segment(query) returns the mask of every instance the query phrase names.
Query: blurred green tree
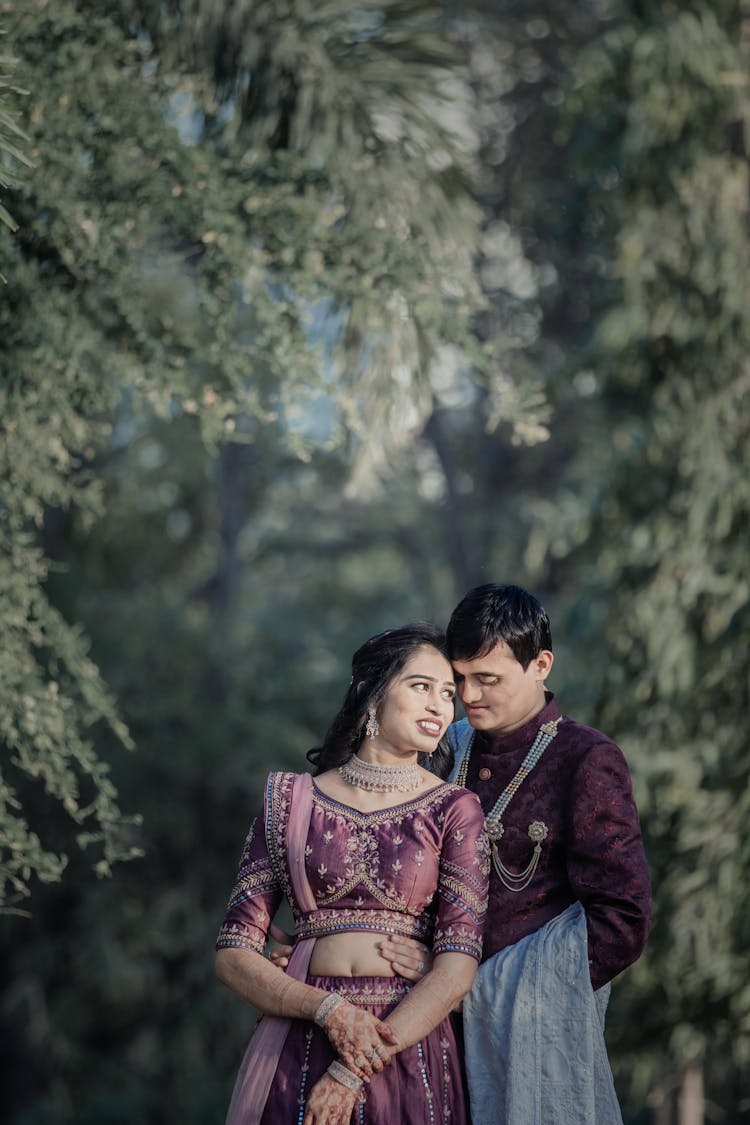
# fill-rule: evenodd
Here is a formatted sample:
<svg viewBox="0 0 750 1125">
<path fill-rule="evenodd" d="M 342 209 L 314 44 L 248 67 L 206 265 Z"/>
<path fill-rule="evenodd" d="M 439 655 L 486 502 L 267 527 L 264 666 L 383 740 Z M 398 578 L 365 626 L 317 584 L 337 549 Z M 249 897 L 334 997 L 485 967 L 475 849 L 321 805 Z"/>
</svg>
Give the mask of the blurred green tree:
<svg viewBox="0 0 750 1125">
<path fill-rule="evenodd" d="M 750 625 L 747 567 L 750 492 L 745 466 L 748 443 L 748 58 L 750 31 L 746 4 L 526 4 L 501 34 L 513 45 L 486 81 L 501 86 L 508 115 L 496 114 L 489 138 L 503 154 L 493 202 L 506 242 L 517 230 L 527 259 L 551 279 L 536 297 L 543 317 L 535 353 L 545 366 L 554 419 L 551 442 L 506 463 L 514 485 L 502 495 L 522 549 L 492 539 L 489 546 L 499 572 L 521 569 L 557 610 L 563 633 L 559 654 L 567 669 L 566 698 L 622 743 L 633 766 L 656 890 L 655 926 L 647 954 L 615 992 L 610 1032 L 620 1082 L 630 1088 L 631 1106 L 649 1102 L 661 1122 L 675 1111 L 694 1121 L 703 1082 L 707 1117 L 739 1123 L 749 1112 L 750 993 L 745 983 L 750 912 L 740 889 L 748 880 L 748 853 L 742 828 L 749 811 L 750 776 L 742 745 L 749 681 L 741 658 Z M 469 468 L 481 508 L 488 495 Z"/>
<path fill-rule="evenodd" d="M 5 53 L 0 53 L 0 191 L 4 192 L 18 184 L 18 169 L 28 168 L 30 162 L 26 149 L 27 136 L 19 124 L 19 99 L 25 94 L 13 81 L 14 60 Z M 0 222 L 13 229 L 17 229 L 15 221 L 2 203 L 0 203 Z M 3 42 L 4 31 L 0 29 L 0 46 Z"/>
<path fill-rule="evenodd" d="M 2 468 L 18 473 L 13 592 L 0 606 L 14 628 L 28 630 L 27 603 L 81 628 L 63 687 L 81 742 L 93 742 L 124 807 L 144 814 L 138 832 L 113 811 L 112 846 L 143 849 L 146 858 L 96 882 L 74 849 L 63 882 L 35 888 L 32 917 L 3 922 L 2 1003 L 11 1073 L 2 1116 L 17 1125 L 182 1119 L 194 1125 L 220 1118 L 251 1018 L 210 984 L 210 946 L 245 828 L 269 765 L 296 768 L 321 734 L 347 682 L 346 656 L 367 633 L 419 615 L 442 621 L 468 585 L 511 577 L 538 591 L 552 612 L 556 644 L 555 686 L 564 708 L 603 727 L 628 751 L 654 870 L 656 922 L 648 954 L 616 985 L 607 1029 L 627 1121 L 675 1121 L 675 1091 L 704 1072 L 708 1117 L 737 1125 L 747 1120 L 746 842 L 748 776 L 741 734 L 748 686 L 739 654 L 747 631 L 747 406 L 747 15 L 740 0 L 655 6 L 622 0 L 556 0 L 464 6 L 457 22 L 428 5 L 189 4 L 46 5 L 34 0 L 13 25 L 38 177 L 10 200 L 21 232 L 0 240 L 13 303 L 0 306 L 0 325 L 18 397 L 2 413 L 19 431 Z M 69 816 L 17 767 L 8 767 L 30 825 L 42 825 L 50 862 L 69 848 Z M 40 696 L 59 657 L 42 633 L 29 639 Z M 79 669 L 91 656 L 101 671 L 87 697 Z M 140 753 L 122 754 L 120 719 Z M 84 809 L 94 790 L 76 765 Z"/>
<path fill-rule="evenodd" d="M 470 87 L 448 69 L 450 51 L 436 32 L 436 10 L 427 5 L 373 7 L 353 13 L 343 4 L 312 17 L 305 8 L 198 9 L 192 6 L 107 6 L 70 0 L 53 10 L 42 0 L 5 12 L 20 79 L 33 89 L 26 109 L 36 173 L 13 196 L 20 231 L 4 234 L 0 252 L 8 283 L 0 320 L 4 343 L 2 488 L 4 656 L 0 733 L 12 756 L 2 787 L 3 899 L 13 902 L 27 893 L 30 873 L 58 879 L 66 858 L 42 845 L 19 804 L 16 773 L 40 780 L 77 823 L 79 844 L 99 846 L 98 871 L 107 873 L 113 860 L 136 854 L 131 821 L 121 815 L 105 762 L 91 748 L 104 723 L 126 747 L 132 742 L 74 620 L 62 617 L 46 593 L 55 536 L 50 512 L 71 509 L 87 528 L 102 514 L 101 468 L 149 419 L 192 418 L 208 447 L 217 451 L 222 497 L 216 577 L 227 622 L 235 609 L 238 537 L 250 513 L 241 508 L 234 468 L 249 456 L 238 447 L 278 445 L 291 457 L 309 458 L 311 449 L 353 446 L 353 452 L 380 456 L 384 444 L 368 436 L 385 431 L 397 447 L 420 426 L 436 354 L 450 348 L 457 366 L 484 361 L 470 326 L 482 297 L 472 269 L 479 213 L 471 198 Z"/>
<path fill-rule="evenodd" d="M 606 213 L 601 180 L 616 173 L 619 185 L 607 193 L 607 225 L 614 233 L 612 258 L 601 281 L 611 289 L 587 359 L 601 385 L 607 421 L 575 465 L 570 483 L 594 474 L 598 501 L 582 514 L 581 545 L 573 547 L 579 584 L 599 593 L 596 635 L 607 640 L 601 663 L 599 716 L 607 729 L 616 729 L 637 768 L 657 895 L 655 925 L 647 961 L 630 977 L 627 1000 L 642 1077 L 686 1073 L 692 1086 L 696 1065 L 705 1066 L 707 1096 L 731 1121 L 750 1091 L 740 1078 L 750 1071 L 750 995 L 746 983 L 750 911 L 741 890 L 749 875 L 744 825 L 750 812 L 750 771 L 741 749 L 749 682 L 740 658 L 750 632 L 750 600 L 745 561 L 749 545 L 750 489 L 745 464 L 750 432 L 747 402 L 750 384 L 748 187 L 748 13 L 741 4 L 690 3 L 672 11 L 633 8 L 581 61 L 581 94 L 593 122 L 595 105 L 627 105 L 627 111 L 591 131 L 584 207 L 590 215 Z M 570 121 L 585 107 L 572 97 Z"/>
</svg>

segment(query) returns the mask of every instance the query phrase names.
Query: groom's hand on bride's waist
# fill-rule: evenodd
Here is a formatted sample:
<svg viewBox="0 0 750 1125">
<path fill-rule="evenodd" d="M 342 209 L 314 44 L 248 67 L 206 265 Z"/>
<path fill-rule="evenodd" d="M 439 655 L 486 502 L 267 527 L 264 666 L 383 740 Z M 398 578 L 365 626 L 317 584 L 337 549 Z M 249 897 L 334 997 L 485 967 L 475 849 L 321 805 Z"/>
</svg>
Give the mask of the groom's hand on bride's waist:
<svg viewBox="0 0 750 1125">
<path fill-rule="evenodd" d="M 389 935 L 377 944 L 381 956 L 389 963 L 396 974 L 411 981 L 419 981 L 432 967 L 433 958 L 431 950 L 422 943 L 410 938 L 399 936 Z"/>
<path fill-rule="evenodd" d="M 270 949 L 268 955 L 271 962 L 277 967 L 283 969 L 287 968 L 294 947 L 292 943 L 293 939 L 292 935 L 286 934 L 282 934 L 289 942 L 289 944 L 279 943 L 281 944 L 274 943 Z M 280 931 L 278 941 L 282 935 Z"/>
</svg>

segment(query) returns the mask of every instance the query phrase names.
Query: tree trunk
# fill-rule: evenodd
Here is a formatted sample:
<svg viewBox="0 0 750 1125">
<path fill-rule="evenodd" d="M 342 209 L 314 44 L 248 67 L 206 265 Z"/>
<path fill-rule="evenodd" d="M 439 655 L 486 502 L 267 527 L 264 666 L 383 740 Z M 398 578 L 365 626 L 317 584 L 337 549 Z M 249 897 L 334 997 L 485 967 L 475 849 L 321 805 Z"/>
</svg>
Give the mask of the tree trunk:
<svg viewBox="0 0 750 1125">
<path fill-rule="evenodd" d="M 441 466 L 446 487 L 446 500 L 443 508 L 445 532 L 444 537 L 444 548 L 452 571 L 454 586 L 457 594 L 461 594 L 476 584 L 474 569 L 468 555 L 471 537 L 466 526 L 465 501 L 461 496 L 457 484 L 457 466 L 454 453 L 443 427 L 440 409 L 436 407 L 424 427 L 423 436 L 431 444 Z"/>
<path fill-rule="evenodd" d="M 670 1087 L 663 1083 L 650 1095 L 649 1102 L 653 1109 L 652 1118 L 652 1125 L 672 1125 L 673 1121 L 672 1109 L 673 1099 L 670 1093 Z"/>
<path fill-rule="evenodd" d="M 697 1062 L 690 1065 L 684 1072 L 680 1088 L 678 1102 L 678 1125 L 704 1125 L 704 1086 L 702 1066 Z"/>
</svg>

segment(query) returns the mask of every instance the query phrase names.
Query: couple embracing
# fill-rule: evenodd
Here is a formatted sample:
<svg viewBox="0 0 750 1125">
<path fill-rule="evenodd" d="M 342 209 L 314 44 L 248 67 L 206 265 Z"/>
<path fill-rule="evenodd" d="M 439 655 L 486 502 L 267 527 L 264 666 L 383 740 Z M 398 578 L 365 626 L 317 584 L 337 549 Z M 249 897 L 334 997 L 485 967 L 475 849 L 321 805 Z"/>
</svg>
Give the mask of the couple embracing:
<svg viewBox="0 0 750 1125">
<path fill-rule="evenodd" d="M 545 683 L 554 662 L 548 617 L 537 600 L 519 587 L 490 584 L 469 592 L 452 614 L 446 634 L 425 622 L 387 631 L 363 643 L 352 659 L 352 683 L 321 745 L 307 753 L 315 774 L 271 773 L 262 810 L 250 828 L 217 947 L 218 977 L 262 1014 L 235 1083 L 226 1125 L 468 1125 L 615 1125 L 622 1122 L 602 1036 L 610 980 L 642 953 L 651 915 L 648 874 L 627 765 L 621 751 L 604 735 L 563 715 Z M 295 919 L 294 946 L 273 963 L 262 956 L 281 898 L 288 900 Z M 456 694 L 468 718 L 453 723 Z M 463 1001 L 461 1018 L 450 1015 Z"/>
</svg>

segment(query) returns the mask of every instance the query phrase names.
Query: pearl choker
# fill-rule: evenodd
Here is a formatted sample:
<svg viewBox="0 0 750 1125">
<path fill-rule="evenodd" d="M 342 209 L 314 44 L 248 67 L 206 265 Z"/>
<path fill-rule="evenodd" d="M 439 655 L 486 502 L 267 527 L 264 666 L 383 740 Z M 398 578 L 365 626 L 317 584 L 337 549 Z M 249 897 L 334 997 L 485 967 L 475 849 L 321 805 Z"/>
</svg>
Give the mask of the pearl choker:
<svg viewBox="0 0 750 1125">
<path fill-rule="evenodd" d="M 347 784 L 370 792 L 383 793 L 399 792 L 406 793 L 417 789 L 421 783 L 421 771 L 416 763 L 392 766 L 378 765 L 364 761 L 355 754 L 345 763 L 338 767 L 338 772 Z"/>
</svg>

